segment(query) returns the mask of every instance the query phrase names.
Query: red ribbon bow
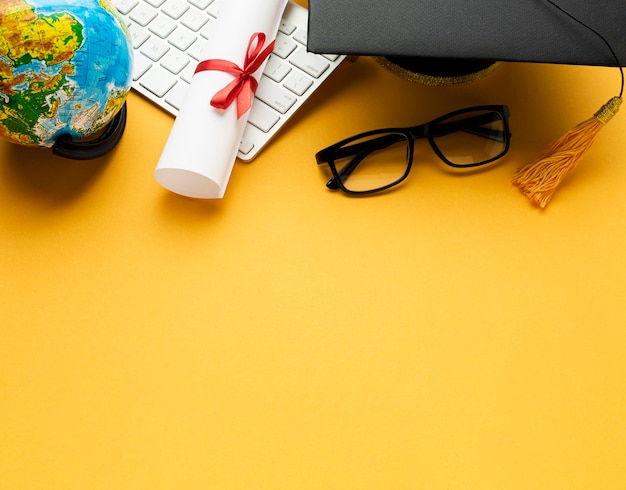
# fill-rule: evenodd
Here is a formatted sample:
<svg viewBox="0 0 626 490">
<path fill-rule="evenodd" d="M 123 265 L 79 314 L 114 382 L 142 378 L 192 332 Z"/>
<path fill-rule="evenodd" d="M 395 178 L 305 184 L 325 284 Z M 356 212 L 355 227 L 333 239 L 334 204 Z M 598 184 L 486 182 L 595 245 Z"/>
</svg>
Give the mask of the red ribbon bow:
<svg viewBox="0 0 626 490">
<path fill-rule="evenodd" d="M 275 42 L 274 40 L 263 50 L 266 37 L 265 33 L 257 32 L 251 36 L 247 49 L 243 69 L 232 62 L 220 59 L 205 60 L 199 63 L 194 73 L 210 70 L 217 70 L 236 75 L 236 78 L 225 87 L 216 93 L 211 100 L 211 105 L 219 109 L 227 109 L 235 99 L 237 103 L 237 115 L 238 119 L 250 109 L 259 82 L 252 76 L 260 67 L 273 50 Z"/>
</svg>

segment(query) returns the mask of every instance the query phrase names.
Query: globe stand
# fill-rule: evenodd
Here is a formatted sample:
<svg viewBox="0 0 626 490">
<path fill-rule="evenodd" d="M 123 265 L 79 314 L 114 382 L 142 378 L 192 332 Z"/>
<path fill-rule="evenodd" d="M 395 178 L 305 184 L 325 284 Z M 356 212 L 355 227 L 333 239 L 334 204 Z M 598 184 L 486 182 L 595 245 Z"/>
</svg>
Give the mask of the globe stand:
<svg viewBox="0 0 626 490">
<path fill-rule="evenodd" d="M 125 129 L 127 113 L 125 102 L 122 107 L 100 135 L 94 139 L 73 141 L 71 135 L 66 133 L 59 136 L 52 147 L 53 154 L 66 158 L 80 160 L 86 160 L 101 157 L 110 151 L 117 145 L 121 138 Z"/>
</svg>

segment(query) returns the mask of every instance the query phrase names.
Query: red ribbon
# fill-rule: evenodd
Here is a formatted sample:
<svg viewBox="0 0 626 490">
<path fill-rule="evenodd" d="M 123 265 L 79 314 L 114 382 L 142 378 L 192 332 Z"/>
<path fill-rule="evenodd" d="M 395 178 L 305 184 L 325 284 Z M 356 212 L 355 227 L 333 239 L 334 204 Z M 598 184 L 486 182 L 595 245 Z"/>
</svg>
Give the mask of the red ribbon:
<svg viewBox="0 0 626 490">
<path fill-rule="evenodd" d="M 257 32 L 251 36 L 247 49 L 243 69 L 231 61 L 219 59 L 205 60 L 199 63 L 194 73 L 210 70 L 217 70 L 235 75 L 237 77 L 225 87 L 216 93 L 211 100 L 211 106 L 220 109 L 227 109 L 235 99 L 237 103 L 237 115 L 238 119 L 250 109 L 259 82 L 252 76 L 260 67 L 273 50 L 275 42 L 274 40 L 263 50 L 266 37 L 265 33 Z"/>
</svg>

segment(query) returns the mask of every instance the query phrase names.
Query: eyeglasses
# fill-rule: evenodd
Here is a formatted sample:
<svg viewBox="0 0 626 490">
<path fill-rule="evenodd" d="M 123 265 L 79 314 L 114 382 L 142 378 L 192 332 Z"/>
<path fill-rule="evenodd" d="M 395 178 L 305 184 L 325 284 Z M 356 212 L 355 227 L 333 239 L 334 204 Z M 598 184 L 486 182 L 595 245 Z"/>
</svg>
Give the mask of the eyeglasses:
<svg viewBox="0 0 626 490">
<path fill-rule="evenodd" d="M 509 150 L 510 136 L 508 123 L 509 111 L 508 107 L 503 105 L 484 105 L 458 110 L 442 116 L 422 125 L 406 128 L 391 128 L 368 131 L 343 140 L 320 151 L 316 155 L 317 165 L 328 164 L 334 177 L 325 184 L 330 189 L 339 189 L 351 195 L 364 195 L 382 191 L 397 185 L 406 179 L 411 169 L 414 151 L 414 143 L 416 139 L 427 138 L 435 154 L 448 165 L 455 168 L 466 169 L 485 165 L 500 158 Z"/>
</svg>

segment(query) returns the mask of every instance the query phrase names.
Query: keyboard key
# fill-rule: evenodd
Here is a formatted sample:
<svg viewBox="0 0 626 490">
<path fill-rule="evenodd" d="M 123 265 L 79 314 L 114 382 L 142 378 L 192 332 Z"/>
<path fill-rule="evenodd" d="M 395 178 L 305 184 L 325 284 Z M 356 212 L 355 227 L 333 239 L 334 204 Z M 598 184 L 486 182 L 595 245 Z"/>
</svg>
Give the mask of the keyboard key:
<svg viewBox="0 0 626 490">
<path fill-rule="evenodd" d="M 177 0 L 167 0 L 163 6 L 161 7 L 161 11 L 173 19 L 177 20 L 190 8 L 187 4 L 181 1 Z"/>
<path fill-rule="evenodd" d="M 219 17 L 219 14 L 221 6 L 221 1 L 217 0 L 214 0 L 209 6 L 207 10 L 207 11 L 212 17 L 217 18 Z"/>
<path fill-rule="evenodd" d="M 307 42 L 307 31 L 303 29 L 298 29 L 294 35 L 293 37 L 295 41 L 296 41 L 301 44 L 301 45 L 306 46 Z"/>
<path fill-rule="evenodd" d="M 334 62 L 338 59 L 340 55 L 334 54 L 322 54 L 322 56 L 332 62 Z"/>
<path fill-rule="evenodd" d="M 191 9 L 185 13 L 181 19 L 181 23 L 192 31 L 195 32 L 199 31 L 209 20 L 209 16 L 198 10 L 195 9 Z"/>
<path fill-rule="evenodd" d="M 273 52 L 276 55 L 284 59 L 285 59 L 295 50 L 297 46 L 295 42 L 291 38 L 279 32 L 276 38 L 275 45 Z"/>
<path fill-rule="evenodd" d="M 186 55 L 181 52 L 177 50 L 171 50 L 162 58 L 160 65 L 162 66 L 175 75 L 179 74 L 183 68 L 189 64 L 189 59 Z"/>
<path fill-rule="evenodd" d="M 135 56 L 133 63 L 133 80 L 136 81 L 148 71 L 152 66 L 153 62 L 143 55 L 140 54 Z"/>
<path fill-rule="evenodd" d="M 164 69 L 158 66 L 154 66 L 144 74 L 139 81 L 140 85 L 148 90 L 158 97 L 164 97 L 167 92 L 176 84 L 176 80 L 171 75 L 171 74 Z"/>
<path fill-rule="evenodd" d="M 188 90 L 188 85 L 184 83 L 179 83 L 170 90 L 164 100 L 178 110 L 182 109 L 181 108 Z"/>
<path fill-rule="evenodd" d="M 264 70 L 264 74 L 274 81 L 280 83 L 289 73 L 292 69 L 288 64 L 284 62 L 274 55 L 270 55 Z"/>
<path fill-rule="evenodd" d="M 116 8 L 122 15 L 126 15 L 134 8 L 139 4 L 139 0 L 113 0 L 113 4 Z"/>
<path fill-rule="evenodd" d="M 293 23 L 284 19 L 282 19 L 280 24 L 279 27 L 279 31 L 287 35 L 291 35 L 296 29 L 297 28 L 296 24 Z"/>
<path fill-rule="evenodd" d="M 262 78 L 256 93 L 256 97 L 261 100 L 274 109 L 282 114 L 286 113 L 296 101 L 296 97 L 281 87 L 271 82 L 265 83 L 268 79 Z"/>
<path fill-rule="evenodd" d="M 304 49 L 300 49 L 289 58 L 289 62 L 311 76 L 318 78 L 329 68 L 330 64 L 322 57 L 308 52 Z"/>
<path fill-rule="evenodd" d="M 153 20 L 157 17 L 157 11 L 152 8 L 146 4 L 141 4 L 134 8 L 131 12 L 129 18 L 140 25 L 140 26 L 145 27 Z"/>
<path fill-rule="evenodd" d="M 204 52 L 207 42 L 202 38 L 198 38 L 186 51 L 189 56 L 198 62 L 204 60 Z"/>
<path fill-rule="evenodd" d="M 170 18 L 163 15 L 160 15 L 152 21 L 149 26 L 149 31 L 153 33 L 162 39 L 164 39 L 176 29 L 177 25 L 175 21 Z"/>
<path fill-rule="evenodd" d="M 289 76 L 285 81 L 283 86 L 297 95 L 302 96 L 313 84 L 313 80 L 302 74 L 297 72 Z"/>
<path fill-rule="evenodd" d="M 168 37 L 168 42 L 177 48 L 182 51 L 186 51 L 194 42 L 197 38 L 196 35 L 184 27 L 180 26 L 176 30 L 173 34 Z"/>
<path fill-rule="evenodd" d="M 214 0 L 188 0 L 190 4 L 195 6 L 196 7 L 201 10 L 205 10 L 212 2 Z"/>
<path fill-rule="evenodd" d="M 254 148 L 254 146 L 252 142 L 244 138 L 241 142 L 239 148 L 239 152 L 245 155 L 249 154 Z"/>
<path fill-rule="evenodd" d="M 181 80 L 185 81 L 188 84 L 190 84 L 196 68 L 197 67 L 197 63 L 190 62 L 182 71 L 179 76 L 180 76 Z"/>
<path fill-rule="evenodd" d="M 277 113 L 268 106 L 259 100 L 255 100 L 252 105 L 248 119 L 249 124 L 250 123 L 265 133 L 269 132 L 274 125 L 279 121 L 279 117 Z"/>
<path fill-rule="evenodd" d="M 129 30 L 131 37 L 132 48 L 136 50 L 141 47 L 145 41 L 149 39 L 150 34 L 138 25 L 134 24 L 129 27 Z"/>
<path fill-rule="evenodd" d="M 149 58 L 153 61 L 157 62 L 170 48 L 162 41 L 155 37 L 151 37 L 148 41 L 146 41 L 140 49 L 140 52 Z"/>
<path fill-rule="evenodd" d="M 215 24 L 215 19 L 209 18 L 213 20 L 208 22 L 207 22 L 200 31 L 200 34 L 203 38 L 208 40 L 212 34 Z"/>
</svg>

